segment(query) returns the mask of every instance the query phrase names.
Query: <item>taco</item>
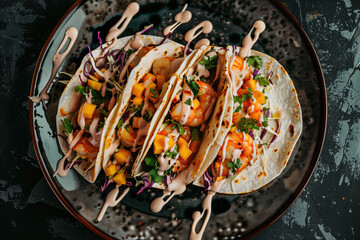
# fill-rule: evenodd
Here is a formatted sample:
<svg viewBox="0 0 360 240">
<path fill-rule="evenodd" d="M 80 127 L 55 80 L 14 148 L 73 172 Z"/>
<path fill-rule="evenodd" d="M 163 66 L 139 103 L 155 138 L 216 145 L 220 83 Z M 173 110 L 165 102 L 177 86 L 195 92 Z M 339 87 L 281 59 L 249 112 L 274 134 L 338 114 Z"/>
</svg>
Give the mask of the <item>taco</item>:
<svg viewBox="0 0 360 240">
<path fill-rule="evenodd" d="M 225 84 L 231 89 L 226 97 L 228 103 L 222 107 L 217 105 L 215 111 L 222 111 L 223 117 L 220 122 L 216 118 L 211 119 L 211 126 L 220 126 L 217 132 L 208 131 L 210 135 L 204 136 L 207 140 L 206 146 L 200 150 L 200 154 L 205 155 L 206 160 L 200 159 L 194 160 L 200 167 L 189 174 L 196 177 L 194 184 L 208 188 L 215 182 L 226 179 L 219 191 L 220 193 L 233 194 L 247 193 L 255 190 L 267 184 L 279 175 L 285 167 L 302 130 L 302 118 L 300 105 L 293 83 L 285 69 L 273 58 L 265 54 L 252 50 L 250 56 L 245 59 L 238 56 L 238 47 L 227 47 L 225 76 L 227 80 Z"/>
<path fill-rule="evenodd" d="M 218 96 L 217 91 L 225 57 L 225 49 L 220 47 L 204 46 L 190 54 L 191 59 L 184 71 L 176 76 L 176 84 L 172 95 L 169 102 L 152 135 L 146 147 L 146 152 L 138 162 L 135 167 L 135 177 L 143 179 L 145 187 L 163 188 L 170 183 L 170 180 L 175 178 L 181 172 L 186 170 L 197 153 L 204 137 L 204 131 L 212 114 Z"/>
<path fill-rule="evenodd" d="M 58 109 L 56 119 L 57 130 L 60 147 L 65 155 L 63 159 L 59 161 L 56 173 L 63 177 L 67 175 L 69 167 L 74 164 L 74 168 L 89 182 L 94 182 L 101 169 L 103 142 L 107 132 L 110 126 L 107 121 L 113 112 L 117 112 L 122 93 L 128 81 L 127 77 L 129 73 L 139 62 L 142 57 L 154 47 L 146 47 L 160 42 L 163 39 L 158 37 L 139 35 L 136 39 L 145 45 L 137 49 L 133 49 L 129 46 L 133 38 L 132 36 L 122 38 L 110 43 L 102 44 L 96 49 L 91 51 L 89 47 L 89 52 L 83 59 L 79 67 L 65 88 L 59 101 Z M 66 157 L 70 163 L 64 168 L 63 165 Z"/>
<path fill-rule="evenodd" d="M 102 166 L 105 171 L 106 176 L 114 181 L 119 185 L 126 184 L 126 177 L 132 176 L 134 164 L 143 154 L 153 131 L 167 104 L 173 91 L 176 78 L 176 72 L 183 71 L 189 58 L 183 59 L 184 47 L 174 42 L 170 42 L 154 48 L 143 57 L 137 67 L 133 69 L 129 76 L 129 82 L 123 92 L 123 97 L 117 110 L 109 121 L 109 130 L 105 140 Z"/>
</svg>

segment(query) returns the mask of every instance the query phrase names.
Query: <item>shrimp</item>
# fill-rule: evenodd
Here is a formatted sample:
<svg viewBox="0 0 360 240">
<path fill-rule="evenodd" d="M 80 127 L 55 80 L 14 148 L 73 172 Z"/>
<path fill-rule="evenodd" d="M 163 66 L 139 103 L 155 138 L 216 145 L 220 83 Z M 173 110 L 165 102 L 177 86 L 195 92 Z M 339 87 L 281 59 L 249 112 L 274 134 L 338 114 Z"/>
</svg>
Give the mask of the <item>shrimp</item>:
<svg viewBox="0 0 360 240">
<path fill-rule="evenodd" d="M 158 59 L 153 62 L 152 71 L 155 75 L 162 75 L 166 78 L 164 79 L 168 79 L 169 76 L 171 72 L 171 63 L 173 60 L 173 58 L 168 57 L 164 57 Z"/>
<path fill-rule="evenodd" d="M 77 152 L 77 154 L 83 157 L 87 157 L 91 158 L 96 157 L 99 150 L 100 149 L 96 147 L 91 144 L 88 137 L 83 137 L 73 148 L 73 150 Z"/>
<path fill-rule="evenodd" d="M 220 149 L 218 153 L 218 158 L 215 164 L 215 170 L 219 173 L 220 164 L 222 164 L 223 168 L 222 176 L 227 176 L 229 168 L 228 163 L 233 161 L 233 160 L 239 158 L 241 162 L 241 167 L 237 169 L 236 173 L 240 172 L 249 165 L 250 160 L 252 159 L 253 147 L 253 140 L 250 135 L 239 132 L 233 133 L 228 133 L 228 140 L 226 144 L 224 142 L 223 146 Z M 225 144 L 226 146 L 225 159 L 226 160 L 222 161 L 223 148 Z M 257 150 L 257 146 L 255 144 L 255 151 Z M 244 138 L 245 135 L 245 140 Z"/>
<path fill-rule="evenodd" d="M 207 120 L 210 116 L 210 114 L 207 114 L 208 110 L 212 110 L 209 108 L 213 108 L 216 98 L 216 93 L 213 88 L 209 85 L 199 80 L 194 80 L 200 87 L 199 91 L 199 95 L 191 101 L 192 105 L 186 123 L 183 125 L 188 126 L 195 127 L 199 126 Z M 171 117 L 178 122 L 180 122 L 183 107 L 184 101 L 180 101 L 176 103 L 170 112 Z M 192 99 L 193 95 L 191 91 L 184 90 L 182 96 L 183 99 Z M 193 102 L 198 100 L 198 106 Z"/>
<path fill-rule="evenodd" d="M 242 75 L 245 82 L 251 79 L 251 72 L 243 58 L 236 56 L 236 57 L 231 68 L 236 78 L 239 82 Z M 245 63 L 245 67 L 244 65 Z"/>
</svg>

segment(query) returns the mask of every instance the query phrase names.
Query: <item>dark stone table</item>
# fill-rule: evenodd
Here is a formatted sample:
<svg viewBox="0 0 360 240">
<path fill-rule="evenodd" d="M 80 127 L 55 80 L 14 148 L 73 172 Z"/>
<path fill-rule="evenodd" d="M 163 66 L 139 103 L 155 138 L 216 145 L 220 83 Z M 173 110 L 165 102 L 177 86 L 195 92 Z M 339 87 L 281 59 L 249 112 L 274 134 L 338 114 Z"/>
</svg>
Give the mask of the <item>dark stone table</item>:
<svg viewBox="0 0 360 240">
<path fill-rule="evenodd" d="M 316 49 L 324 71 L 327 87 L 329 111 L 328 132 L 323 152 L 314 174 L 305 190 L 286 214 L 274 224 L 258 235 L 255 239 L 321 239 L 329 240 L 342 239 L 360 239 L 360 24 L 360 0 L 328 1 L 321 0 L 311 1 L 287 0 L 283 2 L 296 17 L 308 33 Z M 0 210 L 1 216 L 0 225 L 1 239 L 16 239 L 21 237 L 31 239 L 97 239 L 98 237 L 70 215 L 56 198 L 44 178 L 36 160 L 30 137 L 28 113 L 28 98 L 31 80 L 36 61 L 42 47 L 53 28 L 73 2 L 69 0 L 56 1 L 34 0 L 1 0 L 0 5 L 0 102 L 1 108 L 0 129 Z"/>
</svg>

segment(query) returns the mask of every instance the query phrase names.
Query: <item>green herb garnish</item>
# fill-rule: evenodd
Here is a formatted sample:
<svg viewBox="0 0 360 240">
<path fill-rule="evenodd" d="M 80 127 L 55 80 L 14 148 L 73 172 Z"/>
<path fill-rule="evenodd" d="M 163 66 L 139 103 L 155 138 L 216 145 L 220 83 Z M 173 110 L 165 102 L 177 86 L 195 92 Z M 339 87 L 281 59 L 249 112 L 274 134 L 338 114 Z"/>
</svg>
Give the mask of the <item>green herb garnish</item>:
<svg viewBox="0 0 360 240">
<path fill-rule="evenodd" d="M 100 113 L 106 117 L 108 117 L 108 113 L 109 115 L 108 111 L 107 111 L 104 109 L 97 109 Z"/>
<path fill-rule="evenodd" d="M 257 120 L 252 118 L 245 118 L 245 117 L 240 119 L 237 125 L 237 129 L 241 132 L 245 132 L 245 133 L 249 134 L 250 130 L 255 129 L 259 130 L 258 129 L 260 128 L 257 126 Z"/>
<path fill-rule="evenodd" d="M 258 56 L 251 56 L 247 58 L 247 63 L 251 66 L 252 66 L 257 69 L 260 69 L 262 65 L 262 59 Z"/>
<path fill-rule="evenodd" d="M 171 153 L 170 150 L 167 150 L 165 153 L 166 156 L 170 158 L 173 158 L 177 156 L 178 154 L 178 144 L 175 144 L 175 145 L 174 149 Z"/>
<path fill-rule="evenodd" d="M 218 65 L 217 64 L 218 55 L 213 55 L 215 56 L 210 57 L 206 55 L 206 56 L 204 56 L 199 63 L 199 64 L 204 65 L 205 69 L 209 70 L 214 68 Z M 206 57 L 208 58 L 206 59 L 205 57 Z"/>
<path fill-rule="evenodd" d="M 265 128 L 266 127 L 268 126 L 268 118 L 264 115 L 263 114 L 263 118 L 264 122 L 263 120 L 262 124 Z"/>
<path fill-rule="evenodd" d="M 180 135 L 183 135 L 184 133 L 185 132 L 183 127 L 176 121 L 172 119 L 168 119 L 164 122 L 169 124 L 172 123 L 175 125 L 171 128 L 173 129 L 177 128 L 179 132 Z"/>
<path fill-rule="evenodd" d="M 64 120 L 61 120 L 62 123 L 68 133 L 71 134 L 71 132 L 72 132 L 74 128 L 71 124 L 69 120 L 70 119 L 65 118 Z"/>
<path fill-rule="evenodd" d="M 190 106 L 192 105 L 192 102 L 190 98 L 186 100 L 185 103 L 186 104 Z"/>
<path fill-rule="evenodd" d="M 197 81 L 195 81 L 193 76 L 190 76 L 185 79 L 186 83 L 189 87 L 193 93 L 195 98 L 196 96 L 197 98 L 200 88 L 200 86 L 195 82 Z"/>
<path fill-rule="evenodd" d="M 78 91 L 82 94 L 80 95 L 86 96 L 86 87 L 84 87 L 80 85 L 74 88 L 74 92 L 78 92 Z"/>
<path fill-rule="evenodd" d="M 150 121 L 153 116 L 153 114 L 152 109 L 148 109 L 145 114 L 144 117 L 144 118 L 147 122 L 151 122 Z"/>
<path fill-rule="evenodd" d="M 269 80 L 267 79 L 269 78 L 263 77 L 260 75 L 262 74 L 258 74 L 253 78 L 259 82 L 259 85 L 266 87 L 270 84 Z"/>
<path fill-rule="evenodd" d="M 232 173 L 234 173 L 238 170 L 237 169 L 241 168 L 241 164 L 242 165 L 240 160 L 241 159 L 237 158 L 236 163 L 232 162 L 228 162 L 228 167 L 232 169 Z"/>
<path fill-rule="evenodd" d="M 124 123 L 122 119 L 121 118 L 117 124 L 116 128 L 119 129 L 122 127 L 123 123 Z"/>
<path fill-rule="evenodd" d="M 155 99 L 156 99 L 158 95 L 158 94 L 155 89 L 151 88 L 150 87 L 150 91 L 152 95 L 150 96 Z"/>
</svg>

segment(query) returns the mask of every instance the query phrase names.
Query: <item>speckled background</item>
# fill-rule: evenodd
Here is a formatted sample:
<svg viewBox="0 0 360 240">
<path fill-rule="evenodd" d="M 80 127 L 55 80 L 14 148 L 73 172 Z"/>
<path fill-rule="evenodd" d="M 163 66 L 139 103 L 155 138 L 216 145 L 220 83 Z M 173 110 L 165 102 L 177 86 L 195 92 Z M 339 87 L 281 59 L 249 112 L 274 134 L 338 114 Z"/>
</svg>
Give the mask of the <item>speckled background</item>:
<svg viewBox="0 0 360 240">
<path fill-rule="evenodd" d="M 360 1 L 351 0 L 339 1 L 312 1 L 288 0 L 283 2 L 296 17 L 303 26 L 312 40 L 322 64 L 326 81 L 329 105 L 328 133 L 323 152 L 314 174 L 301 196 L 284 216 L 253 239 L 360 239 L 360 155 L 360 29 Z M 30 87 L 32 75 L 38 55 L 49 34 L 62 16 L 74 1 L 38 0 L 21 1 L 17 0 L 10 1 L 2 0 L 0 4 L 0 84 L 1 88 L 0 101 L 2 109 L 0 121 L 1 130 L 0 135 L 0 211 L 1 215 L 0 226 L 1 238 L 10 239 L 22 237 L 44 239 L 97 239 L 98 237 L 80 223 L 67 212 L 53 194 L 46 182 L 37 163 L 30 138 L 27 97 Z"/>
</svg>

